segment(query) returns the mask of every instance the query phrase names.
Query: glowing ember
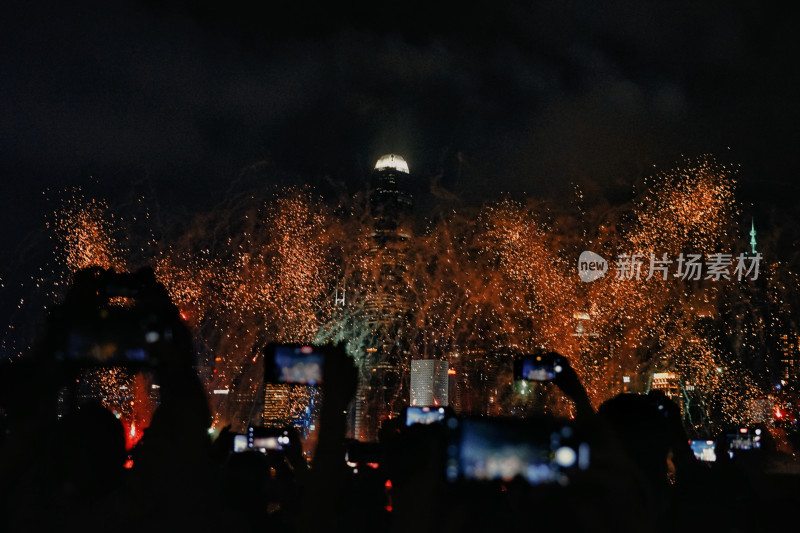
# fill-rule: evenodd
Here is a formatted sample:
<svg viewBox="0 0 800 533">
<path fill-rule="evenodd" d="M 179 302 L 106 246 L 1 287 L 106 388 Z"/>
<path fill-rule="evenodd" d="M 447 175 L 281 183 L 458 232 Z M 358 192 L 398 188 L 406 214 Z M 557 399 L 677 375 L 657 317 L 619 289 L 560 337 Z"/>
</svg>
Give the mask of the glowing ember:
<svg viewBox="0 0 800 533">
<path fill-rule="evenodd" d="M 463 388 L 463 409 L 505 414 L 523 413 L 534 402 L 547 400 L 548 409 L 569 415 L 571 407 L 551 388 L 520 389 L 512 386 L 508 353 L 543 348 L 567 355 L 596 405 L 622 391 L 634 375 L 643 388 L 654 371 L 674 371 L 689 405 L 687 413 L 694 424 L 748 423 L 758 418 L 755 401 L 770 391 L 770 342 L 788 328 L 790 294 L 799 286 L 795 275 L 764 259 L 759 280 L 685 279 L 673 274 L 635 277 L 616 276 L 613 258 L 641 255 L 644 275 L 650 267 L 650 257 L 675 260 L 680 254 L 738 254 L 749 250 L 734 197 L 735 171 L 707 157 L 650 178 L 630 205 L 610 210 L 586 208 L 577 189 L 575 211 L 560 210 L 532 198 L 525 202 L 503 201 L 474 211 L 466 209 L 429 221 L 423 231 L 400 228 L 401 239 L 377 245 L 365 196 L 358 195 L 332 209 L 307 189 L 286 189 L 268 201 L 253 194 L 227 199 L 216 212 L 198 218 L 178 241 L 158 243 L 155 257 L 142 257 L 143 245 L 124 254 L 117 233 L 123 221 L 112 216 L 105 202 L 76 195 L 65 203 L 54 224 L 65 274 L 54 283 L 54 295 L 66 284 L 70 272 L 89 265 L 119 268 L 151 262 L 196 335 L 202 357 L 200 371 L 210 390 L 230 390 L 229 394 L 213 396 L 216 427 L 247 424 L 262 377 L 260 350 L 269 341 L 344 341 L 364 377 L 375 368 L 377 353 L 390 346 L 401 374 L 400 394 L 385 401 L 402 403 L 409 360 L 429 356 L 446 358 Z M 576 271 L 577 256 L 585 249 L 611 259 L 609 274 L 591 283 L 581 282 Z M 132 414 L 130 431 L 139 431 L 141 420 Z"/>
</svg>

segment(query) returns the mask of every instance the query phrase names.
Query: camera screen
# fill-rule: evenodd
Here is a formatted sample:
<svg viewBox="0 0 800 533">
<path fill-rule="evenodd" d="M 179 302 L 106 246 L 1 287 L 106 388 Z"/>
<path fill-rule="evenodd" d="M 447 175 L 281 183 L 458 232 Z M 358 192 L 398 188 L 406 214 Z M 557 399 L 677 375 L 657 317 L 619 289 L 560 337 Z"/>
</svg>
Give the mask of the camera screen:
<svg viewBox="0 0 800 533">
<path fill-rule="evenodd" d="M 324 379 L 322 373 L 324 357 L 324 353 L 315 347 L 309 346 L 275 345 L 272 351 L 272 357 L 264 358 L 267 365 L 267 376 L 270 381 L 276 382 L 309 385 L 320 385 Z"/>
<path fill-rule="evenodd" d="M 263 450 L 280 450 L 284 448 L 279 441 L 280 437 L 274 436 L 269 436 L 271 437 L 254 438 L 252 442 L 252 448 Z"/>
<path fill-rule="evenodd" d="M 245 435 L 235 435 L 233 443 L 233 452 L 243 452 L 249 449 L 248 442 L 248 437 Z"/>
<path fill-rule="evenodd" d="M 589 465 L 589 445 L 576 439 L 573 428 L 569 425 L 537 428 L 505 421 L 486 419 L 465 419 L 459 423 L 456 440 L 448 449 L 447 477 L 451 482 L 460 479 L 482 481 L 523 479 L 532 485 L 555 483 L 563 485 L 568 483 L 568 471 L 576 469 L 585 470 Z"/>
<path fill-rule="evenodd" d="M 515 379 L 521 380 L 538 381 L 550 381 L 554 380 L 562 368 L 557 357 L 552 354 L 544 354 L 540 355 L 527 355 L 517 356 L 514 361 Z"/>
<path fill-rule="evenodd" d="M 744 450 L 742 451 L 757 449 L 761 448 L 761 438 L 762 430 L 760 429 L 740 428 L 737 433 L 727 435 L 730 450 Z"/>
<path fill-rule="evenodd" d="M 124 365 L 130 363 L 138 364 L 149 363 L 150 355 L 146 349 L 143 340 L 142 345 L 125 345 L 126 338 L 100 338 L 77 331 L 70 331 L 68 335 L 65 349 L 58 352 L 57 356 L 74 361 L 82 361 L 99 365 Z"/>
<path fill-rule="evenodd" d="M 691 448 L 697 460 L 708 462 L 716 462 L 716 454 L 715 450 L 716 442 L 713 440 L 691 440 L 690 443 Z"/>
<path fill-rule="evenodd" d="M 527 380 L 542 381 L 549 381 L 555 379 L 556 373 L 551 366 L 527 358 L 523 360 L 522 378 Z"/>
<path fill-rule="evenodd" d="M 442 422 L 445 418 L 445 409 L 441 407 L 429 407 L 409 406 L 406 411 L 406 425 L 410 426 L 414 424 L 425 424 L 425 425 Z"/>
<path fill-rule="evenodd" d="M 286 431 L 278 429 L 266 428 L 248 428 L 247 434 L 241 435 L 235 435 L 233 442 L 233 452 L 237 453 L 252 450 L 256 450 L 265 453 L 271 450 L 282 450 L 290 444 L 290 437 Z"/>
</svg>

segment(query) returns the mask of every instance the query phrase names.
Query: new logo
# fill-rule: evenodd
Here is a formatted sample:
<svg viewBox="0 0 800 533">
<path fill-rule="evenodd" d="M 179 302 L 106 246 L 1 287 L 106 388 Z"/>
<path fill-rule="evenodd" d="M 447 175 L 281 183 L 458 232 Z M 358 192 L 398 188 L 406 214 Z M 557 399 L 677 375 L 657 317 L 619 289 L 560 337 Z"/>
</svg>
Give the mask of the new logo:
<svg viewBox="0 0 800 533">
<path fill-rule="evenodd" d="M 608 269 L 608 263 L 602 256 L 590 251 L 583 251 L 580 255 L 578 261 L 578 270 L 580 279 L 584 282 L 592 282 L 604 276 Z"/>
</svg>

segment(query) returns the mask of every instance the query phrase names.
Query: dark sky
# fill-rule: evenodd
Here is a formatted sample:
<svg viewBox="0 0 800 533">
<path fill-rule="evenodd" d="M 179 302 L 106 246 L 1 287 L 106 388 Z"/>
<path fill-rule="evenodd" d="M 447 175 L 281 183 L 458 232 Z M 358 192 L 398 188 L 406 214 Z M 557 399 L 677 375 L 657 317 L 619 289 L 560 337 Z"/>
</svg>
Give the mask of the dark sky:
<svg viewBox="0 0 800 533">
<path fill-rule="evenodd" d="M 583 2 L 556 0 L 537 2 L 484 2 L 469 8 L 465 2 L 381 2 L 355 7 L 333 2 L 250 3 L 238 0 L 79 2 L 28 0 L 0 8 L 0 246 L 16 256 L 41 229 L 48 206 L 42 199 L 42 190 L 86 183 L 92 175 L 109 199 L 133 186 L 150 192 L 170 209 L 208 207 L 246 167 L 268 181 L 342 182 L 352 190 L 360 187 L 377 157 L 388 152 L 404 154 L 422 191 L 433 181 L 473 202 L 502 192 L 539 194 L 558 199 L 567 192 L 572 181 L 612 199 L 655 165 L 666 168 L 682 157 L 713 153 L 717 158 L 742 164 L 740 195 L 744 201 L 794 208 L 798 170 L 798 22 L 790 3 L 649 1 Z"/>
</svg>

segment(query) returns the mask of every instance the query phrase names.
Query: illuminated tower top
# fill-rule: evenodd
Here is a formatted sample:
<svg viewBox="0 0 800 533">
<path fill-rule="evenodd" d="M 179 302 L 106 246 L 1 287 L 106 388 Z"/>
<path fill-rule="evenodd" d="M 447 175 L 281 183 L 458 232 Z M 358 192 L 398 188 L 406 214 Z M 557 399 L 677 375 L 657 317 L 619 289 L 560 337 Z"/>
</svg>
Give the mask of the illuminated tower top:
<svg viewBox="0 0 800 533">
<path fill-rule="evenodd" d="M 370 201 L 374 223 L 374 236 L 377 243 L 384 247 L 389 241 L 406 241 L 410 236 L 405 226 L 405 222 L 411 212 L 412 206 L 412 196 L 409 190 L 409 166 L 403 157 L 395 154 L 385 154 L 377 160 L 372 177 L 372 192 L 370 196 Z"/>
<path fill-rule="evenodd" d="M 751 217 L 751 229 L 749 233 L 751 237 L 750 243 L 751 247 L 751 252 L 754 256 L 757 252 L 756 251 L 756 232 L 754 228 L 754 221 Z"/>
<path fill-rule="evenodd" d="M 387 168 L 391 168 L 409 175 L 409 168 L 407 163 L 403 157 L 395 154 L 387 154 L 379 158 L 375 166 L 375 170 L 382 170 Z"/>
</svg>

